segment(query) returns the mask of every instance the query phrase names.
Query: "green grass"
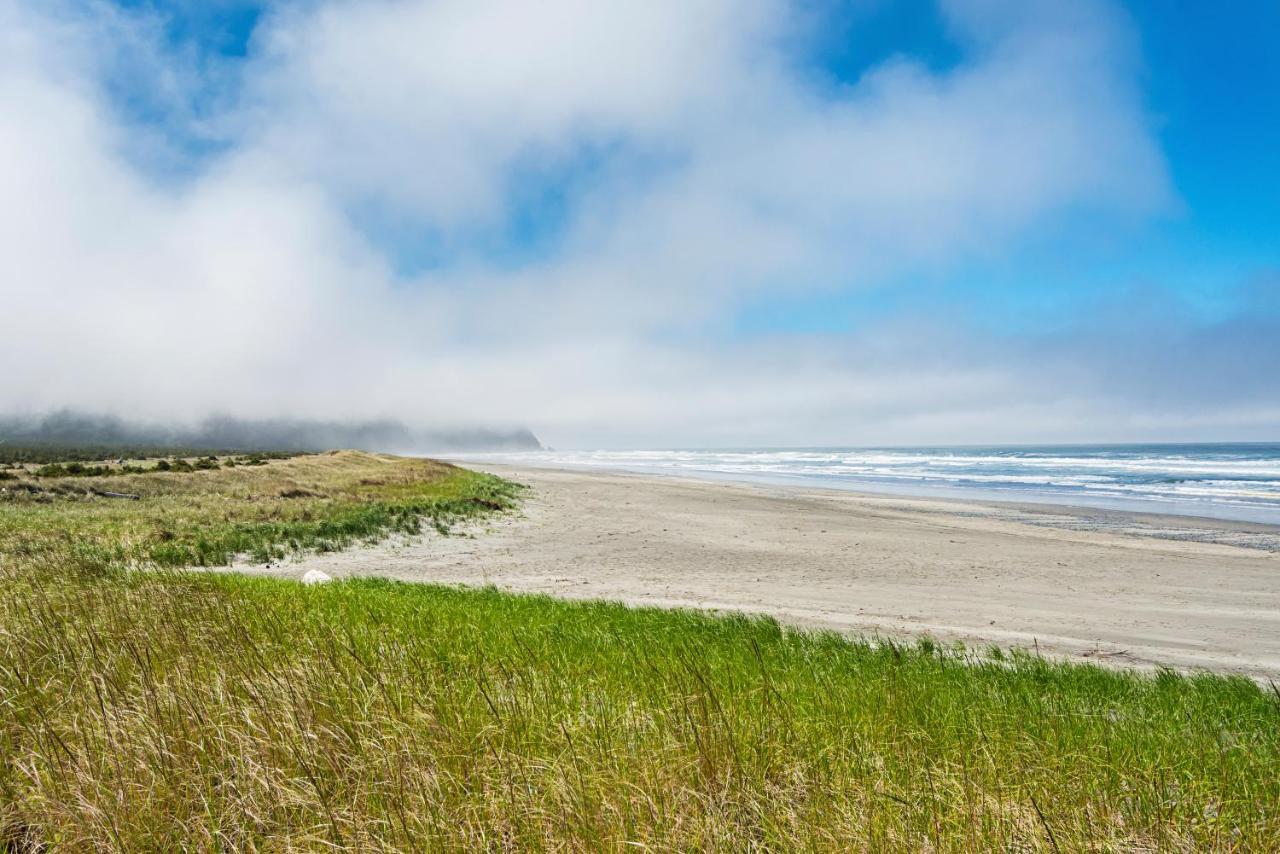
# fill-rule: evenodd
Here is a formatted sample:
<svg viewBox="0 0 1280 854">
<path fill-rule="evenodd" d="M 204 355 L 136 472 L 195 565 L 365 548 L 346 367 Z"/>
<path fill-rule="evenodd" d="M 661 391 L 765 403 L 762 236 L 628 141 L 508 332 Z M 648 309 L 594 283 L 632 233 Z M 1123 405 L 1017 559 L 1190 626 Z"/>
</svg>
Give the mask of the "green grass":
<svg viewBox="0 0 1280 854">
<path fill-rule="evenodd" d="M 498 479 L 428 460 L 407 460 L 352 451 L 265 461 L 260 465 L 224 469 L 156 471 L 143 478 L 124 473 L 114 476 L 58 477 L 52 486 L 33 471 L 29 479 L 0 485 L 0 552 L 58 568 L 103 572 L 119 566 L 224 566 L 238 556 L 259 562 L 283 558 L 291 552 L 333 550 L 396 533 L 415 533 L 424 522 L 444 531 L 451 523 L 511 505 L 517 488 Z M 142 499 L 135 503 L 101 498 L 103 492 L 137 495 Z"/>
<path fill-rule="evenodd" d="M 1244 679 L 1119 672 L 1007 653 L 977 655 L 922 642 L 910 647 L 787 630 L 772 621 L 369 580 L 305 587 L 290 581 L 156 569 L 171 559 L 163 543 L 215 541 L 218 553 L 242 535 L 266 549 L 319 542 L 331 547 L 398 529 L 395 512 L 362 514 L 373 506 L 458 518 L 511 505 L 513 490 L 499 480 L 420 463 L 353 455 L 276 463 L 260 469 L 192 473 L 139 502 L 76 500 L 0 502 L 0 707 L 0 822 L 15 848 L 26 839 L 60 850 L 637 850 L 1273 850 L 1280 835 L 1280 697 Z M 102 550 L 114 541 L 120 552 L 77 564 L 71 551 L 23 553 L 15 529 L 42 543 L 54 519 Z M 158 542 L 140 534 L 162 517 L 175 539 Z M 285 480 L 315 496 L 281 499 Z"/>
</svg>

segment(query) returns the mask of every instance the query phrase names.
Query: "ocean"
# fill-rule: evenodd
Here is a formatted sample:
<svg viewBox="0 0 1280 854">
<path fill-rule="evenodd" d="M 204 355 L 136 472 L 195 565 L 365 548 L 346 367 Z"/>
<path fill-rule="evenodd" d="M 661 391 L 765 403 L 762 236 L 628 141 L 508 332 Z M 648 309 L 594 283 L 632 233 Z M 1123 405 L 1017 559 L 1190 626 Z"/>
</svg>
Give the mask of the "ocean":
<svg viewBox="0 0 1280 854">
<path fill-rule="evenodd" d="M 857 448 L 770 448 L 715 450 L 555 451 L 493 453 L 469 457 L 497 462 L 567 468 L 590 468 L 773 484 L 786 484 L 916 496 L 933 496 L 1066 505 L 1208 517 L 1280 525 L 1280 443 L 1190 444 Z"/>
</svg>

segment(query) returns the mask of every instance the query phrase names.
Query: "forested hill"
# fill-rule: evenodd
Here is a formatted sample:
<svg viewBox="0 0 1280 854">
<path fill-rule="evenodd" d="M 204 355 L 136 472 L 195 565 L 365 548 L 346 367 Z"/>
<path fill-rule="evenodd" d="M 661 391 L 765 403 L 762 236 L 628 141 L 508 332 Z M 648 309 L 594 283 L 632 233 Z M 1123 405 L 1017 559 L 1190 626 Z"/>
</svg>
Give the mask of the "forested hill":
<svg viewBox="0 0 1280 854">
<path fill-rule="evenodd" d="M 218 450 L 295 451 L 346 448 L 402 454 L 422 454 L 496 450 L 535 450 L 542 447 L 534 434 L 527 429 L 457 428 L 412 427 L 396 420 L 330 421 L 299 419 L 244 419 L 226 416 L 209 417 L 193 426 L 169 425 L 127 421 L 115 416 L 62 411 L 42 416 L 0 416 L 0 447 L 89 448 L 182 448 Z"/>
</svg>

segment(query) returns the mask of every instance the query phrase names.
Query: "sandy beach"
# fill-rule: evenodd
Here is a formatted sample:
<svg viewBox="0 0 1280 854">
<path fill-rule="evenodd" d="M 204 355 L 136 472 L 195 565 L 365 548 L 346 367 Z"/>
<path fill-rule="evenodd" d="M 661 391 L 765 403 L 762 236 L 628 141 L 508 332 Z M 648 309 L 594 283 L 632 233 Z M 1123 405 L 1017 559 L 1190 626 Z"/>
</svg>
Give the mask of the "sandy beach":
<svg viewBox="0 0 1280 854">
<path fill-rule="evenodd" d="M 1165 666 L 1239 673 L 1262 679 L 1280 678 L 1280 532 L 1264 526 L 1054 508 L 899 498 L 802 488 L 767 487 L 626 474 L 477 465 L 531 487 L 522 511 L 464 536 L 429 536 L 341 553 L 318 555 L 277 567 L 241 567 L 298 577 L 313 568 L 334 576 L 379 575 L 414 581 L 495 585 L 503 589 L 649 605 L 767 613 L 789 624 L 895 637 L 926 635 L 980 646 L 1029 647 L 1051 654 L 1135 667 Z"/>
</svg>

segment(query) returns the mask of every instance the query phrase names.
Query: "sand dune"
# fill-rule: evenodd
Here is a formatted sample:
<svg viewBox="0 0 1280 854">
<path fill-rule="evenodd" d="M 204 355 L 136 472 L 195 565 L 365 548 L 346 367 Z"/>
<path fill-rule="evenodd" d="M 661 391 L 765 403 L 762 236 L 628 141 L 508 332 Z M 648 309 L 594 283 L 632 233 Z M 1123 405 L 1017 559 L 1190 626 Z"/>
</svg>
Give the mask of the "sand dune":
<svg viewBox="0 0 1280 854">
<path fill-rule="evenodd" d="M 419 581 L 479 584 L 579 598 L 608 598 L 630 603 L 770 613 L 789 623 L 892 636 L 929 634 L 944 640 L 1038 648 L 1045 653 L 1137 666 L 1163 665 L 1237 672 L 1260 678 L 1280 678 L 1280 552 L 1223 544 L 1237 540 L 1264 547 L 1280 541 L 1277 530 L 1138 517 L 868 496 L 822 490 L 771 488 L 620 474 L 481 466 L 532 486 L 523 514 L 496 523 L 474 537 L 435 537 L 321 556 L 269 570 L 299 576 L 314 568 L 335 576 L 374 574 Z"/>
</svg>

